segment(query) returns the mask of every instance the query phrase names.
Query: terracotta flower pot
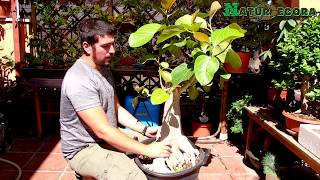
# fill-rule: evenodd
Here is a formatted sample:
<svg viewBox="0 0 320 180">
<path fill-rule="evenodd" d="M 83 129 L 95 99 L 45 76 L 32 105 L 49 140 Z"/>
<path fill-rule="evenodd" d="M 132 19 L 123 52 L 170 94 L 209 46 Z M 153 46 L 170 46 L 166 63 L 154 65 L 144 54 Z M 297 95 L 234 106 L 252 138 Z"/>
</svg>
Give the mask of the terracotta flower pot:
<svg viewBox="0 0 320 180">
<path fill-rule="evenodd" d="M 276 100 L 277 90 L 273 87 L 269 86 L 267 90 L 267 101 L 270 103 L 275 101 Z"/>
<path fill-rule="evenodd" d="M 134 57 L 130 56 L 124 56 L 126 57 L 121 57 L 120 61 L 120 65 L 131 65 L 136 63 L 136 59 Z"/>
<path fill-rule="evenodd" d="M 10 15 L 11 6 L 11 2 L 9 1 L 0 1 L 0 17 L 9 17 Z"/>
<path fill-rule="evenodd" d="M 237 52 L 241 59 L 242 63 L 241 67 L 237 68 L 235 68 L 229 63 L 224 63 L 224 68 L 227 72 L 232 73 L 247 73 L 248 71 L 249 62 L 251 55 L 250 53 L 246 52 Z"/>
<path fill-rule="evenodd" d="M 282 113 L 285 118 L 285 125 L 288 132 L 292 135 L 297 136 L 299 132 L 300 126 L 300 124 L 320 124 L 320 120 L 310 120 L 296 116 L 288 112 L 284 111 Z"/>
<path fill-rule="evenodd" d="M 212 124 L 210 123 L 204 123 L 192 122 L 192 132 L 194 137 L 201 137 L 210 136 L 211 134 Z"/>
</svg>

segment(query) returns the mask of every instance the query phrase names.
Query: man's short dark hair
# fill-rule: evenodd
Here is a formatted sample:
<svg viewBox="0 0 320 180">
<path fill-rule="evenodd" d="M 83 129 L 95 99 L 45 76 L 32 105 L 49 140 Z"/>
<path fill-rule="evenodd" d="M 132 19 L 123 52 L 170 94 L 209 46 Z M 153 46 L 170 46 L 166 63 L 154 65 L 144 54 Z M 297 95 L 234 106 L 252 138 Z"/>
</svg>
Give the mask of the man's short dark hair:
<svg viewBox="0 0 320 180">
<path fill-rule="evenodd" d="M 86 19 L 81 22 L 79 28 L 80 26 L 80 34 L 81 44 L 85 41 L 92 45 L 98 41 L 98 36 L 110 35 L 114 35 L 115 30 L 114 26 L 104 21 L 97 19 L 92 18 L 90 19 Z"/>
</svg>

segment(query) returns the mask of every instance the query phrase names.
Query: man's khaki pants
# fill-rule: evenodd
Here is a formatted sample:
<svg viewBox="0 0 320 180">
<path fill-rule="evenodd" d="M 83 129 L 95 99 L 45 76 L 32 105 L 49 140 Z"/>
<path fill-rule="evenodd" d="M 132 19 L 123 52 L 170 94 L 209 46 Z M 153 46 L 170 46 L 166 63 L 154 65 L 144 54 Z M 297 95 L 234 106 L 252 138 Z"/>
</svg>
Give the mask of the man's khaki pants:
<svg viewBox="0 0 320 180">
<path fill-rule="evenodd" d="M 72 159 L 68 161 L 69 166 L 80 175 L 93 177 L 99 180 L 145 180 L 147 179 L 143 172 L 140 170 L 133 160 L 123 153 L 116 151 L 113 147 L 101 145 L 94 143 L 87 147 L 77 153 Z M 138 137 L 139 142 L 140 141 L 147 138 L 141 135 L 130 130 L 125 130 L 123 131 L 131 137 Z"/>
</svg>

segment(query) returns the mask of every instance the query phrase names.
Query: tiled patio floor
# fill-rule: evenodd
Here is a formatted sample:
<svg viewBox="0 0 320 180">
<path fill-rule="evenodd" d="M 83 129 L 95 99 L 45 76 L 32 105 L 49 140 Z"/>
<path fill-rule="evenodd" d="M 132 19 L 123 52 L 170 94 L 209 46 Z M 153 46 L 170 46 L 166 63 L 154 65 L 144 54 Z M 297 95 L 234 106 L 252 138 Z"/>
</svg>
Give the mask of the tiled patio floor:
<svg viewBox="0 0 320 180">
<path fill-rule="evenodd" d="M 74 173 L 68 166 L 62 155 L 60 148 L 60 140 L 58 136 L 46 137 L 41 139 L 35 138 L 15 138 L 12 144 L 12 146 L 9 152 L 4 154 L 1 154 L 0 157 L 10 160 L 18 164 L 22 169 L 22 180 L 75 180 Z M 244 179 L 260 179 L 256 172 L 243 163 L 243 155 L 238 152 L 238 148 L 227 142 L 221 142 L 223 143 L 205 144 L 198 145 L 205 148 L 210 148 L 212 156 L 211 157 L 208 165 L 201 167 L 199 173 L 191 176 L 195 178 L 198 174 L 198 179 L 203 180 L 208 180 L 219 179 L 224 180 L 235 179 L 239 180 Z M 0 180 L 13 180 L 17 174 L 14 168 L 8 165 L 5 165 L 0 162 Z"/>
</svg>

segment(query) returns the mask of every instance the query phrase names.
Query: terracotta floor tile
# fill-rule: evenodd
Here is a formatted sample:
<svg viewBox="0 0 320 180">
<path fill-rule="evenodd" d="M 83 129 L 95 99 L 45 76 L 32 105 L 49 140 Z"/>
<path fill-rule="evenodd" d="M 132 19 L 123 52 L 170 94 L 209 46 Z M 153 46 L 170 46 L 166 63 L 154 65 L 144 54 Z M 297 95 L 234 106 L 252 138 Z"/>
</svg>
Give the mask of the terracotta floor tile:
<svg viewBox="0 0 320 180">
<path fill-rule="evenodd" d="M 67 163 L 66 171 L 69 172 L 74 172 L 69 166 Z"/>
<path fill-rule="evenodd" d="M 21 167 L 22 167 L 28 162 L 31 157 L 32 157 L 33 153 L 22 153 L 8 152 L 8 153 L 0 155 L 0 157 L 10 161 L 12 161 Z M 2 168 L 3 164 L 4 163 L 0 163 L 0 169 Z M 7 166 L 6 164 L 5 166 Z"/>
<path fill-rule="evenodd" d="M 198 176 L 198 180 L 232 180 L 231 176 L 228 174 L 223 174 L 207 173 L 200 173 Z"/>
<path fill-rule="evenodd" d="M 76 178 L 74 172 L 64 172 L 60 177 L 60 179 L 58 180 L 76 180 Z"/>
<path fill-rule="evenodd" d="M 256 174 L 252 174 L 238 175 L 232 174 L 231 176 L 233 180 L 257 180 L 262 179 Z"/>
<path fill-rule="evenodd" d="M 17 178 L 18 174 L 16 171 L 4 171 L 0 168 L 1 169 L 0 174 L 0 179 L 3 180 L 15 180 Z"/>
<path fill-rule="evenodd" d="M 228 156 L 226 157 L 231 156 L 242 156 L 239 151 L 239 150 L 236 146 L 232 145 L 229 142 L 225 141 L 227 142 L 219 143 L 215 143 L 213 144 L 211 150 L 212 148 L 212 153 L 216 155 L 223 156 L 221 157 Z"/>
<path fill-rule="evenodd" d="M 235 173 L 250 173 L 255 174 L 255 171 L 246 166 L 243 162 L 243 158 L 235 157 L 221 157 L 221 160 L 223 164 L 224 164 L 228 171 L 229 172 L 232 174 Z"/>
<path fill-rule="evenodd" d="M 61 145 L 60 141 L 56 142 L 48 141 L 50 142 L 44 142 L 43 146 L 40 148 L 38 152 L 45 152 L 58 153 L 62 153 L 61 150 Z"/>
<path fill-rule="evenodd" d="M 67 165 L 67 164 L 62 155 L 63 154 L 56 154 L 40 153 L 36 153 L 35 155 L 29 163 L 22 169 L 27 170 L 36 170 L 55 171 L 63 171 Z"/>
<path fill-rule="evenodd" d="M 60 134 L 53 134 L 55 135 L 51 135 L 45 138 L 45 141 L 48 142 L 56 143 L 60 141 L 61 139 Z"/>
<path fill-rule="evenodd" d="M 41 139 L 37 138 L 25 138 L 27 139 L 21 138 L 16 138 L 18 139 L 14 139 L 13 142 L 11 146 L 10 152 L 36 152 L 42 144 L 44 142 Z"/>
<path fill-rule="evenodd" d="M 15 171 L 17 168 L 12 165 L 9 164 L 2 161 L 0 161 L 0 175 L 2 171 Z"/>
<path fill-rule="evenodd" d="M 23 171 L 21 180 L 58 180 L 60 176 L 63 173 L 61 172 L 24 172 Z"/>
<path fill-rule="evenodd" d="M 226 167 L 222 164 L 220 159 L 217 157 L 212 157 L 209 164 L 205 166 L 202 166 L 200 169 L 200 173 L 225 173 L 226 171 Z"/>
</svg>

